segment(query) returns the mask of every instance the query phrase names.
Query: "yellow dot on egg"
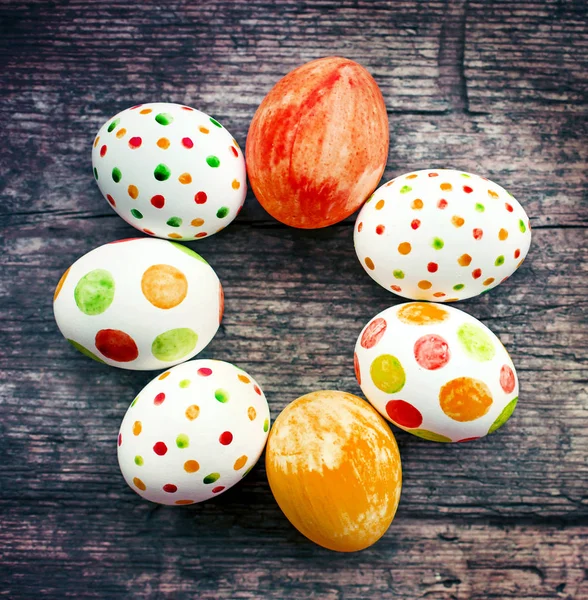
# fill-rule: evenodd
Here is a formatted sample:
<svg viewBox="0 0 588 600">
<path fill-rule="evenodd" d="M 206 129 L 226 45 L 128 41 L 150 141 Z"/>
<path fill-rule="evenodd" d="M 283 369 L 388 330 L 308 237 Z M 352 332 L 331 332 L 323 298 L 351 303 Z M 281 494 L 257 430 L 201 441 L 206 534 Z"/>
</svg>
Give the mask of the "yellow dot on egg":
<svg viewBox="0 0 588 600">
<path fill-rule="evenodd" d="M 127 132 L 128 131 L 124 128 L 120 128 L 116 134 L 116 137 L 120 139 L 120 138 L 124 137 L 124 136 Z"/>
<path fill-rule="evenodd" d="M 100 138 L 100 136 L 97 136 L 94 143 L 94 147 L 96 147 L 98 145 Z"/>
<path fill-rule="evenodd" d="M 254 407 L 252 406 L 250 406 L 247 411 L 248 417 L 251 421 L 255 420 L 256 416 L 256 411 Z"/>
<path fill-rule="evenodd" d="M 194 404 L 188 407 L 185 412 L 186 417 L 190 420 L 195 420 L 198 416 L 200 412 L 200 410 L 199 406 Z"/>
<path fill-rule="evenodd" d="M 158 380 L 162 380 L 168 377 L 171 373 L 170 371 L 166 371 L 158 377 Z"/>
</svg>

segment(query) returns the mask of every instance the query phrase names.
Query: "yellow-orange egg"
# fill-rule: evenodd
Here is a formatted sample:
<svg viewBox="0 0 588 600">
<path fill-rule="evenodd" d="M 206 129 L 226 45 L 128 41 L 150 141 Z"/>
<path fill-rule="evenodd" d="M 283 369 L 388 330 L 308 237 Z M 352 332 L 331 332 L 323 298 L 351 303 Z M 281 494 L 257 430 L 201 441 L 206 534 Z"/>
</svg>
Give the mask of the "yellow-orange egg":
<svg viewBox="0 0 588 600">
<path fill-rule="evenodd" d="M 289 520 L 301 533 L 317 544 L 332 550 L 347 552 L 361 550 L 375 543 L 386 531 L 392 522 L 399 502 L 401 489 L 401 461 L 395 438 L 383 419 L 367 402 L 353 395 L 338 391 L 317 391 L 301 397 L 289 404 L 277 418 L 269 436 L 266 454 L 266 470 L 271 489 L 278 504 Z"/>
</svg>

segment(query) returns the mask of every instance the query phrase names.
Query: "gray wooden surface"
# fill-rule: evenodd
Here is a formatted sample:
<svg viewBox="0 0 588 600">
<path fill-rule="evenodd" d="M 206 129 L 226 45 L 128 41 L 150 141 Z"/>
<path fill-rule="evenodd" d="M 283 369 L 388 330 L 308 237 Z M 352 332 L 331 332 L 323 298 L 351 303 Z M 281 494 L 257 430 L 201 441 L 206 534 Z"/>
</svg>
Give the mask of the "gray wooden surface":
<svg viewBox="0 0 588 600">
<path fill-rule="evenodd" d="M 586 579 L 588 408 L 587 328 L 588 264 L 587 130 L 588 40 L 585 2 L 566 1 L 287 1 L 128 2 L 123 0 L 22 2 L 0 2 L 0 118 L 0 237 L 0 596 L 10 598 L 232 598 L 569 599 L 588 598 Z M 262 463 L 238 486 L 210 502 L 176 510 L 141 501 L 123 482 L 116 461 L 116 433 L 129 402 L 153 374 L 111 369 L 88 360 L 64 343 L 52 317 L 52 292 L 62 272 L 78 257 L 102 243 L 136 234 L 110 208 L 92 181 L 90 151 L 95 132 L 108 117 L 135 103 L 163 100 L 187 103 L 218 117 L 243 145 L 250 119 L 264 95 L 283 74 L 307 60 L 337 53 L 364 64 L 379 82 L 389 110 L 391 149 L 384 180 L 414 169 L 451 166 L 485 175 L 510 190 L 525 206 L 534 229 L 531 253 L 516 275 L 487 295 L 458 304 L 492 328 L 509 349 L 521 381 L 520 404 L 507 426 L 485 440 L 465 445 L 436 445 L 395 430 L 403 458 L 404 489 L 397 517 L 382 541 L 364 552 L 344 556 L 313 546 L 291 527 L 272 499 Z M 290 230 L 269 218 L 250 193 L 239 219 L 222 233 L 191 245 L 213 264 L 226 290 L 226 311 L 221 330 L 202 356 L 229 360 L 251 372 L 264 387 L 274 418 L 288 402 L 309 391 L 328 387 L 360 394 L 353 372 L 353 343 L 366 320 L 398 299 L 367 278 L 352 250 L 352 220 L 319 232 Z"/>
</svg>

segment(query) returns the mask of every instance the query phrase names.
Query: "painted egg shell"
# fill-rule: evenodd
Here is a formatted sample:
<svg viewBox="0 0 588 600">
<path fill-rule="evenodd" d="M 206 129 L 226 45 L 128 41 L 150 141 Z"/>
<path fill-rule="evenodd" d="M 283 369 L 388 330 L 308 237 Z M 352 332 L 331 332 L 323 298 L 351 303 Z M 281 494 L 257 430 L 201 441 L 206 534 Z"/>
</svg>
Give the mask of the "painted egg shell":
<svg viewBox="0 0 588 600">
<path fill-rule="evenodd" d="M 325 227 L 343 220 L 357 210 L 378 184 L 386 165 L 389 143 L 389 128 L 385 103 L 377 84 L 367 70 L 356 62 L 340 57 L 325 57 L 305 64 L 290 72 L 273 87 L 257 109 L 250 126 L 246 147 L 248 176 L 252 188 L 260 203 L 274 218 L 290 226 L 308 229 Z"/>
<path fill-rule="evenodd" d="M 218 330 L 224 306 L 222 285 L 211 266 L 199 255 L 181 244 L 155 239 L 143 238 L 118 241 L 98 247 L 77 260 L 63 275 L 56 288 L 54 298 L 54 311 L 57 324 L 65 338 L 82 353 L 96 360 L 113 366 L 134 370 L 162 369 L 192 358 L 207 345 Z"/>
<path fill-rule="evenodd" d="M 205 501 L 230 488 L 242 479 L 258 461 L 267 440 L 270 422 L 269 408 L 262 390 L 251 376 L 232 364 L 215 360 L 195 360 L 174 367 L 151 381 L 132 402 L 122 422 L 118 438 L 118 459 L 123 476 L 130 487 L 147 500 L 168 505 L 182 505 Z"/>
<path fill-rule="evenodd" d="M 398 177 L 380 187 L 363 207 L 357 218 L 354 235 L 356 253 L 366 272 L 383 287 L 407 298 L 445 302 L 470 298 L 493 288 L 513 274 L 527 255 L 531 240 L 529 219 L 520 204 L 501 187 L 485 178 L 455 170 L 438 169 L 418 171 Z"/>
<path fill-rule="evenodd" d="M 103 125 L 94 141 L 92 155 L 94 174 L 101 192 L 118 214 L 131 225 L 148 234 L 163 238 L 182 240 L 200 239 L 214 234 L 225 227 L 236 217 L 244 202 L 246 194 L 246 173 L 244 157 L 237 143 L 226 129 L 215 119 L 196 109 L 172 103 L 152 103 L 141 105 L 122 111 Z"/>
<path fill-rule="evenodd" d="M 335 551 L 350 552 L 363 549 L 373 544 L 386 532 L 394 517 L 400 498 L 402 476 L 400 455 L 394 436 L 384 421 L 370 405 L 356 396 L 338 391 L 317 391 L 301 397 L 287 406 L 277 418 L 270 434 L 266 455 L 266 471 L 272 492 L 279 506 L 294 527 L 316 544 Z"/>
<path fill-rule="evenodd" d="M 518 396 L 518 382 L 514 366 L 506 350 L 496 335 L 475 318 L 457 309 L 432 303 L 414 302 L 390 307 L 373 318 L 362 331 L 356 343 L 354 359 L 356 376 L 365 396 L 382 415 L 399 427 L 421 438 L 439 442 L 457 442 L 477 439 L 500 428 L 514 412 Z"/>
</svg>

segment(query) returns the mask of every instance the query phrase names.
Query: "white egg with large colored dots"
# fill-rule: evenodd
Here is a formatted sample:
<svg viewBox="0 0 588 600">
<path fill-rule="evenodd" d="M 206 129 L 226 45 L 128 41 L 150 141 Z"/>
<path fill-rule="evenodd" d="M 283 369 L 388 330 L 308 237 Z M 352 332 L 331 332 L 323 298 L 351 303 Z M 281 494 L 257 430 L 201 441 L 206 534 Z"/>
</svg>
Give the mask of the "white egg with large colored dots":
<svg viewBox="0 0 588 600">
<path fill-rule="evenodd" d="M 98 247 L 80 258 L 61 277 L 54 294 L 54 312 L 57 324 L 65 338 L 82 353 L 100 362 L 130 370 L 152 370 L 165 368 L 189 359 L 199 353 L 210 341 L 218 330 L 224 307 L 222 286 L 212 267 L 198 254 L 181 244 L 157 239 L 142 238 L 117 241 Z"/>
<path fill-rule="evenodd" d="M 182 240 L 200 239 L 216 233 L 233 221 L 243 205 L 246 194 L 246 171 L 244 157 L 237 143 L 228 131 L 215 119 L 197 109 L 172 103 L 150 103 L 136 106 L 121 112 L 104 124 L 94 140 L 92 158 L 94 176 L 103 195 L 118 214 L 132 226 L 148 234 L 163 238 Z"/>
<path fill-rule="evenodd" d="M 526 256 L 531 242 L 530 222 L 522 206 L 503 188 L 485 178 L 451 169 L 420 170 L 397 177 L 379 188 L 362 208 L 356 220 L 354 239 L 357 256 L 367 273 L 384 288 L 406 298 L 444 302 L 466 299 L 492 289 L 514 273 Z"/>
<path fill-rule="evenodd" d="M 356 376 L 366 398 L 384 417 L 399 427 L 421 438 L 439 442 L 462 442 L 477 439 L 491 433 L 507 422 L 516 407 L 518 396 L 518 382 L 515 369 L 508 353 L 496 335 L 478 320 L 458 309 L 433 303 L 411 302 L 388 308 L 372 319 L 364 328 L 359 336 L 355 347 L 354 362 Z"/>
<path fill-rule="evenodd" d="M 215 360 L 195 360 L 177 366 L 155 378 L 140 392 L 129 407 L 121 425 L 118 440 L 118 459 L 123 476 L 130 487 L 144 498 L 153 502 L 170 505 L 185 505 L 204 501 L 217 495 L 239 482 L 257 462 L 267 441 L 270 424 L 269 408 L 262 390 L 252 377 L 244 371 L 229 363 Z"/>
</svg>

